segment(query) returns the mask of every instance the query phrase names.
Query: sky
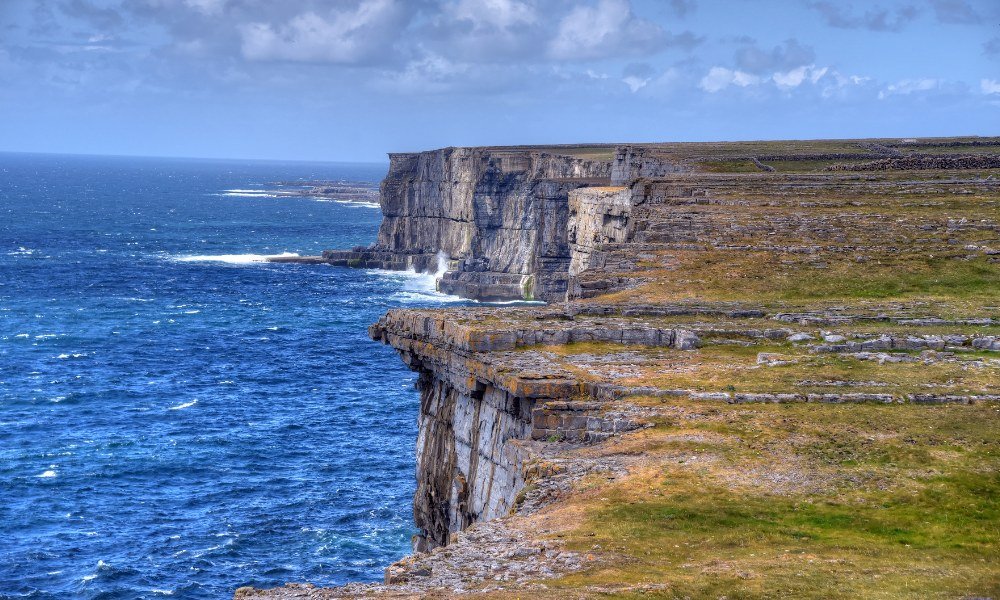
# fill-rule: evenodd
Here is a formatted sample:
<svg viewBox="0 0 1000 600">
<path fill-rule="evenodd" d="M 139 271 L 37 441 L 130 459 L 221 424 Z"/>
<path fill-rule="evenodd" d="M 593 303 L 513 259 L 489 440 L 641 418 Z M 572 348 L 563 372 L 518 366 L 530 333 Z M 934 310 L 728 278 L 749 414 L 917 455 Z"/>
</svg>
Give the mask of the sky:
<svg viewBox="0 0 1000 600">
<path fill-rule="evenodd" d="M 305 160 L 384 161 L 386 153 L 468 145 L 1000 135 L 1000 0 L 207 0 L 0 0 L 0 151 Z"/>
</svg>

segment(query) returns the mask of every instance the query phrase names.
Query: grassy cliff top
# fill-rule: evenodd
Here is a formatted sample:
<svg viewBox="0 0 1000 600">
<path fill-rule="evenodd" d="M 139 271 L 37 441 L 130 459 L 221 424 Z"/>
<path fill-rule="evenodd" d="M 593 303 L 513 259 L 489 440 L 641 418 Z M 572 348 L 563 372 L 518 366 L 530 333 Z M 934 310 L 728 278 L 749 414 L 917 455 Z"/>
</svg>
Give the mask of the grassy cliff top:
<svg viewBox="0 0 1000 600">
<path fill-rule="evenodd" d="M 546 597 L 603 598 L 946 598 L 996 597 L 1000 590 L 1000 440 L 995 433 L 1000 414 L 999 406 L 931 407 L 770 405 L 732 406 L 675 401 L 654 413 L 655 427 L 583 452 L 596 461 L 624 461 L 629 467 L 625 477 L 605 477 L 598 471 L 575 484 L 574 492 L 531 518 L 531 526 L 592 560 L 582 572 L 547 583 Z"/>
</svg>

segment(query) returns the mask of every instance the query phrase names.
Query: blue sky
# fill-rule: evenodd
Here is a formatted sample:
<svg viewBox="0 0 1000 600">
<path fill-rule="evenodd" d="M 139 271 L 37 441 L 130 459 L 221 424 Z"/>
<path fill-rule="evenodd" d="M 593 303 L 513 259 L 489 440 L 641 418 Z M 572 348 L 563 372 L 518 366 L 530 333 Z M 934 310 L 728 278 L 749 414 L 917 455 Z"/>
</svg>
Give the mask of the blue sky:
<svg viewBox="0 0 1000 600">
<path fill-rule="evenodd" d="M 0 151 L 325 160 L 384 160 L 385 153 L 454 145 L 964 135 L 1000 135 L 1000 0 L 290 0 L 0 0 Z"/>
</svg>

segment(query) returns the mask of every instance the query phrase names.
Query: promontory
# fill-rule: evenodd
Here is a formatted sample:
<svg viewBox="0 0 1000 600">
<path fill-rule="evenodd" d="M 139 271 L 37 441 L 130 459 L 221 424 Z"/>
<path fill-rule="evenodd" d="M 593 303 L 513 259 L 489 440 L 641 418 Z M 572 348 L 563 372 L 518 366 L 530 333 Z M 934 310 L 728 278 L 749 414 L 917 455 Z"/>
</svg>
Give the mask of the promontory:
<svg viewBox="0 0 1000 600">
<path fill-rule="evenodd" d="M 441 291 L 481 301 L 461 308 L 390 311 L 368 330 L 373 339 L 392 346 L 419 376 L 420 408 L 416 474 L 414 553 L 386 569 L 385 582 L 324 589 L 303 582 L 272 590 L 239 589 L 236 598 L 448 597 L 507 598 L 999 598 L 1000 594 L 1000 137 L 454 148 L 393 155 L 379 194 L 384 218 L 374 245 L 294 260 L 348 267 L 436 271 Z M 542 301 L 522 306 L 494 304 L 518 300 Z"/>
</svg>

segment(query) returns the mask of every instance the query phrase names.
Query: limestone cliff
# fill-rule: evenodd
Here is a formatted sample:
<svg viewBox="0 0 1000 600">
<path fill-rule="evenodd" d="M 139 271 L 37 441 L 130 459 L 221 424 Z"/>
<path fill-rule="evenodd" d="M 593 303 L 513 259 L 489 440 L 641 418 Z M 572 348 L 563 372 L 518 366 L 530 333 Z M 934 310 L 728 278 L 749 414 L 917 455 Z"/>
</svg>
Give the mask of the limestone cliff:
<svg viewBox="0 0 1000 600">
<path fill-rule="evenodd" d="M 539 299 L 551 302 L 564 299 L 571 257 L 567 237 L 569 191 L 583 186 L 608 184 L 612 166 L 610 161 L 585 159 L 532 148 L 447 148 L 428 152 L 390 154 L 390 169 L 382 184 L 380 200 L 384 217 L 375 245 L 349 252 L 329 251 L 323 255 L 333 264 L 435 272 L 446 269 L 440 283 L 441 291 L 480 300 Z"/>
<path fill-rule="evenodd" d="M 534 439 L 598 440 L 635 426 L 632 422 L 601 415 L 597 405 L 586 402 L 569 403 L 565 400 L 607 397 L 615 392 L 600 386 L 586 385 L 573 372 L 545 365 L 534 353 L 520 350 L 535 346 L 583 341 L 598 341 L 677 348 L 694 348 L 699 340 L 693 332 L 644 324 L 625 327 L 582 315 L 569 319 L 548 310 L 529 312 L 544 328 L 523 327 L 511 328 L 500 322 L 494 327 L 482 327 L 482 310 L 473 310 L 467 320 L 429 312 L 391 311 L 369 329 L 372 337 L 396 348 L 407 365 L 420 374 L 417 385 L 421 395 L 417 457 L 417 489 L 414 499 L 415 523 L 421 531 L 413 545 L 418 552 L 447 544 L 451 534 L 464 530 L 468 525 L 508 514 L 524 485 L 527 451 L 522 443 Z M 504 312 L 493 312 L 498 320 Z"/>
</svg>

